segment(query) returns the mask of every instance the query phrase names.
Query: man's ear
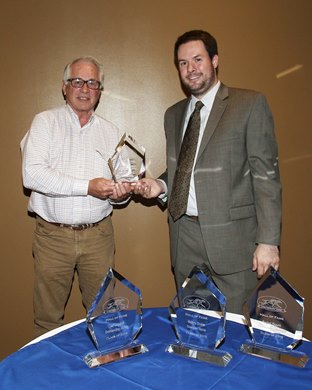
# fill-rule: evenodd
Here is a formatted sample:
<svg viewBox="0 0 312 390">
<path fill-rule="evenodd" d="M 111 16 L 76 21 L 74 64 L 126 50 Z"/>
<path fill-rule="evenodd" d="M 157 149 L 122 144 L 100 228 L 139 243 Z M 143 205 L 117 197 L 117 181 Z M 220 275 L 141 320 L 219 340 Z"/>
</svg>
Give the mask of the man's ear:
<svg viewBox="0 0 312 390">
<path fill-rule="evenodd" d="M 214 55 L 213 59 L 212 60 L 212 64 L 215 69 L 218 67 L 218 55 Z"/>
<path fill-rule="evenodd" d="M 62 93 L 65 98 L 66 95 L 66 86 L 64 81 L 62 81 Z"/>
</svg>

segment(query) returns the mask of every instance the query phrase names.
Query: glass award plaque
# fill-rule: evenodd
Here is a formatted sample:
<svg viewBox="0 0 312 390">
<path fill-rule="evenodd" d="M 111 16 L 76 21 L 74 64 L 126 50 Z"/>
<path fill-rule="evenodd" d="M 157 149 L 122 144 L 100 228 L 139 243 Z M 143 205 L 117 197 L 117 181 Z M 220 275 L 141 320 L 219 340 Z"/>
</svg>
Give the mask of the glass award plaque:
<svg viewBox="0 0 312 390">
<path fill-rule="evenodd" d="M 226 305 L 226 298 L 218 289 L 211 279 L 198 267 L 194 268 L 179 290 L 169 306 L 169 311 L 174 328 L 178 339 L 178 343 L 169 345 L 165 351 L 172 353 L 225 367 L 230 361 L 232 357 L 229 353 L 218 349 L 225 337 Z"/>
<path fill-rule="evenodd" d="M 308 356 L 303 353 L 293 350 L 302 342 L 303 330 L 304 299 L 291 287 L 272 266 L 262 278 L 249 298 L 243 305 L 243 313 L 251 336 L 251 340 L 247 340 L 241 347 L 242 352 L 275 361 L 300 367 L 304 367 L 308 360 Z"/>
<path fill-rule="evenodd" d="M 119 274 L 114 270 L 110 268 L 100 287 L 98 292 L 87 314 L 86 321 L 88 331 L 96 350 L 90 352 L 84 358 L 84 362 L 91 368 L 149 351 L 145 346 L 136 342 L 136 338 L 142 327 L 142 298 L 140 290 Z"/>
<path fill-rule="evenodd" d="M 113 156 L 109 158 L 108 163 L 112 176 L 112 177 L 115 182 L 120 181 L 135 181 L 140 179 L 144 177 L 145 171 L 145 149 L 135 141 L 135 139 L 126 133 L 125 133 L 120 140 L 118 144 L 115 149 Z"/>
</svg>

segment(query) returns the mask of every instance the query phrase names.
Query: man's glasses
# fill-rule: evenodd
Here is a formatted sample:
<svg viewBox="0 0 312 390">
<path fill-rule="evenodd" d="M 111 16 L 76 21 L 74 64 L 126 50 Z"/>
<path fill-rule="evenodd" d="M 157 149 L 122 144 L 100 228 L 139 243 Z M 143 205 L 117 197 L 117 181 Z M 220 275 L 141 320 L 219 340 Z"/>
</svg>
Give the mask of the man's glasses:
<svg viewBox="0 0 312 390">
<path fill-rule="evenodd" d="M 68 81 L 66 82 L 70 82 L 71 86 L 74 88 L 81 88 L 86 84 L 89 89 L 93 90 L 97 90 L 102 89 L 102 86 L 100 82 L 94 79 L 84 80 L 80 78 L 71 78 L 66 80 Z"/>
</svg>

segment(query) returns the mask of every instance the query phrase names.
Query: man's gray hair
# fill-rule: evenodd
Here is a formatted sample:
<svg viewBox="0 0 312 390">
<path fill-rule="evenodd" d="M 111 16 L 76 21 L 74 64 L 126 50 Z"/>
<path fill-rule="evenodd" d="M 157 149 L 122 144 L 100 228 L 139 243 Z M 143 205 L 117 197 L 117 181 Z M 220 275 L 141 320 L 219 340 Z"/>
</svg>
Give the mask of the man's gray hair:
<svg viewBox="0 0 312 390">
<path fill-rule="evenodd" d="M 71 63 L 67 64 L 64 70 L 63 80 L 66 85 L 68 79 L 71 78 L 71 66 L 76 63 L 81 61 L 82 62 L 86 62 L 94 64 L 98 70 L 99 74 L 99 78 L 102 86 L 103 88 L 104 82 L 104 72 L 103 65 L 97 61 L 94 57 L 88 56 L 84 56 L 86 57 L 81 57 L 74 59 Z"/>
</svg>

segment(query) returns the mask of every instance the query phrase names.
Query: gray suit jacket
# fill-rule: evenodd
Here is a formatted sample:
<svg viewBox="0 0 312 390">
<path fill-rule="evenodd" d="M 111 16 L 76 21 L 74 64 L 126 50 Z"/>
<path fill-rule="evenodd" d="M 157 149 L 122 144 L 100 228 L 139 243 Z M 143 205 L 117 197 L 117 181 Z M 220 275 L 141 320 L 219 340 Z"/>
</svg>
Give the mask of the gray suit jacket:
<svg viewBox="0 0 312 390">
<path fill-rule="evenodd" d="M 273 119 L 265 97 L 258 92 L 226 87 L 222 83 L 216 96 L 201 143 L 194 171 L 195 188 L 200 225 L 209 260 L 217 273 L 226 274 L 252 267 L 252 257 L 256 243 L 262 243 L 278 245 L 280 241 L 281 207 L 281 190 L 279 176 L 277 146 L 274 133 Z M 170 197 L 171 189 L 181 143 L 183 126 L 189 99 L 184 99 L 168 109 L 165 114 L 165 130 L 167 141 L 167 171 L 161 176 L 168 184 L 168 200 Z M 173 267 L 175 263 L 180 220 L 174 223 L 169 214 L 171 257 Z"/>
</svg>

